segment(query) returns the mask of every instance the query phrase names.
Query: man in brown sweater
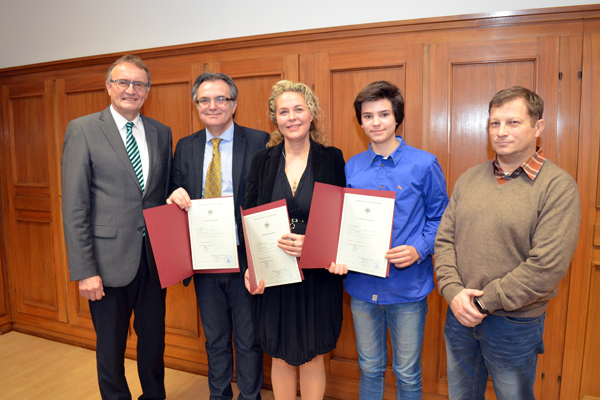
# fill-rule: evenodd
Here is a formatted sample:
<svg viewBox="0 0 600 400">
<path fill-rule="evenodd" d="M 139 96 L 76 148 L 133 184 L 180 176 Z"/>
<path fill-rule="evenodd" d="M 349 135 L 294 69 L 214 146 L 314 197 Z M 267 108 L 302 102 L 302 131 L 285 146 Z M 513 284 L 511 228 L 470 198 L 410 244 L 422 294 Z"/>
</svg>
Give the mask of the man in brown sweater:
<svg viewBox="0 0 600 400">
<path fill-rule="evenodd" d="M 536 142 L 544 127 L 542 98 L 523 87 L 513 87 L 496 93 L 489 106 L 489 138 L 496 155 L 494 159 L 469 169 L 458 179 L 438 230 L 435 246 L 435 271 L 440 292 L 449 304 L 445 329 L 449 391 L 450 399 L 483 399 L 489 372 L 498 399 L 534 399 L 533 389 L 538 355 L 544 352 L 543 342 L 544 318 L 549 299 L 557 295 L 559 283 L 566 273 L 577 243 L 581 213 L 577 185 L 569 174 L 544 157 L 543 149 L 536 147 Z"/>
</svg>

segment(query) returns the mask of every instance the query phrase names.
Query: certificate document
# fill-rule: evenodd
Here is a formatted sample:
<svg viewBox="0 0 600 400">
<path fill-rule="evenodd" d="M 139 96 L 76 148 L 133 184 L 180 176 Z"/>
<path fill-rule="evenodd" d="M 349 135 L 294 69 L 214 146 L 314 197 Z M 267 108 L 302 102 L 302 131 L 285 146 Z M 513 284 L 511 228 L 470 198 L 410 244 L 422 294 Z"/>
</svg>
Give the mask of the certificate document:
<svg viewBox="0 0 600 400">
<path fill-rule="evenodd" d="M 192 200 L 192 207 L 188 210 L 189 229 L 193 268 L 195 270 L 228 269 L 240 270 L 237 255 L 237 244 L 233 197 L 222 197 Z"/>
<path fill-rule="evenodd" d="M 302 255 L 299 263 L 301 269 L 328 268 L 333 261 L 346 264 L 350 270 L 386 277 L 389 272 L 389 262 L 383 257 L 390 248 L 395 200 L 395 192 L 378 190 L 346 188 L 316 182 L 314 188 L 310 216 L 307 226 Z"/>
<path fill-rule="evenodd" d="M 277 202 L 272 203 L 252 209 L 242 211 L 243 225 L 246 243 L 251 289 L 254 290 L 260 281 L 264 279 L 266 287 L 288 284 L 302 281 L 296 257 L 287 254 L 277 246 L 277 241 L 286 233 L 290 233 L 289 221 L 285 199 Z"/>
<path fill-rule="evenodd" d="M 343 263 L 347 265 L 349 270 L 377 276 L 385 278 L 388 270 L 388 261 L 384 257 L 390 246 L 390 237 L 392 230 L 395 198 L 378 197 L 349 193 L 345 193 L 341 221 L 336 263 Z"/>
<path fill-rule="evenodd" d="M 153 258 L 155 262 L 162 288 L 166 288 L 192 276 L 197 273 L 231 273 L 240 272 L 238 259 L 233 197 L 212 199 L 192 200 L 193 205 L 188 212 L 182 210 L 175 204 L 170 204 L 143 210 L 148 236 L 152 246 Z"/>
</svg>

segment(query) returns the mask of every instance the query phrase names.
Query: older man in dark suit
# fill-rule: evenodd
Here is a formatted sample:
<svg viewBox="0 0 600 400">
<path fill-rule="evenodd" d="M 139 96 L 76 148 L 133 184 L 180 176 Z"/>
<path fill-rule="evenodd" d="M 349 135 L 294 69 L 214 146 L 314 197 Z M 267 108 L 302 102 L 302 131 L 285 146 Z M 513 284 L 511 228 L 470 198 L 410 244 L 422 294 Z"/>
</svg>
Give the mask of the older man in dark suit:
<svg viewBox="0 0 600 400">
<path fill-rule="evenodd" d="M 240 391 L 239 400 L 260 399 L 260 391 L 262 384 L 262 352 L 255 338 L 250 316 L 250 295 L 244 285 L 243 276 L 246 266 L 246 256 L 244 246 L 240 209 L 244 202 L 246 176 L 254 153 L 264 148 L 269 138 L 268 133 L 239 126 L 233 120 L 237 105 L 237 88 L 228 74 L 205 72 L 196 79 L 192 92 L 192 98 L 197 107 L 200 118 L 206 128 L 180 140 L 177 145 L 173 165 L 171 187 L 173 191 L 168 200 L 177 204 L 184 210 L 191 206 L 190 196 L 196 199 L 223 196 L 234 196 L 238 241 L 238 253 L 243 273 L 207 273 L 194 275 L 194 282 L 206 341 L 209 369 L 210 400 L 229 400 L 234 396 L 231 387 L 233 369 L 232 332 L 235 340 L 237 385 Z"/>
<path fill-rule="evenodd" d="M 111 99 L 111 106 L 101 112 L 76 119 L 69 123 L 64 141 L 62 166 L 63 218 L 71 281 L 78 281 L 81 295 L 89 300 L 90 309 L 97 336 L 97 365 L 100 390 L 103 399 L 132 399 L 124 373 L 124 358 L 130 318 L 135 309 L 134 327 L 138 337 L 137 348 L 138 373 L 143 391 L 142 399 L 165 399 L 164 375 L 165 299 L 166 291 L 161 289 L 145 229 L 143 210 L 164 204 L 168 192 L 171 162 L 172 137 L 170 128 L 150 118 L 141 115 L 140 110 L 150 90 L 150 75 L 142 60 L 130 55 L 119 58 L 107 71 L 106 88 Z"/>
</svg>

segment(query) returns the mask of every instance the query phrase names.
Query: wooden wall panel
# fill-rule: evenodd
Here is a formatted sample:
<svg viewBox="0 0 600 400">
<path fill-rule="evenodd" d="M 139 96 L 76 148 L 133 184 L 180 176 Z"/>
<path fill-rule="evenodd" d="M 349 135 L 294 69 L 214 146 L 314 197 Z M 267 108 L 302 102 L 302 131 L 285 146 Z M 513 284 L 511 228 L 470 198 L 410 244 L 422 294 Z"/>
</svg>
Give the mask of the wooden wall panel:
<svg viewBox="0 0 600 400">
<path fill-rule="evenodd" d="M 33 218 L 29 220 L 25 215 L 18 218 L 15 236 L 19 237 L 21 246 L 21 267 L 14 271 L 15 281 L 15 307 L 17 312 L 42 316 L 50 320 L 57 314 L 60 307 L 56 284 L 54 277 L 55 273 L 52 259 L 45 256 L 53 253 L 50 221 L 44 221 L 39 218 Z M 28 251 L 24 249 L 36 249 L 36 251 Z"/>
<path fill-rule="evenodd" d="M 59 108 L 64 109 L 64 118 L 66 123 L 76 118 L 101 111 L 105 108 L 110 105 L 110 98 L 106 92 L 105 83 L 105 74 L 98 73 L 72 77 L 60 81 L 62 86 L 57 90 L 57 94 L 59 101 Z M 61 155 L 62 153 L 62 145 L 61 147 Z"/>
<path fill-rule="evenodd" d="M 274 131 L 275 125 L 270 121 L 268 109 L 268 102 L 273 85 L 278 81 L 282 79 L 282 76 L 278 74 L 264 76 L 235 78 L 235 82 L 238 89 L 238 104 L 236 112 L 235 122 L 240 125 L 265 131 L 270 133 Z"/>
<path fill-rule="evenodd" d="M 270 57 L 206 64 L 206 70 L 211 70 L 225 73 L 232 77 L 238 89 L 238 105 L 236 111 L 235 122 L 241 125 L 271 133 L 276 128 L 270 121 L 268 114 L 268 102 L 273 84 L 283 79 L 298 81 L 298 55 L 291 54 L 281 57 Z"/>
<path fill-rule="evenodd" d="M 89 114 L 100 111 L 107 107 L 110 103 L 109 97 L 104 87 L 97 89 L 90 89 L 83 92 L 68 92 L 67 101 L 68 103 L 66 107 L 66 120 L 70 121 Z"/>
<path fill-rule="evenodd" d="M 493 151 L 488 143 L 487 126 L 489 101 L 497 91 L 515 85 L 521 85 L 538 92 L 538 71 L 542 63 L 538 59 L 537 41 L 528 41 L 520 47 L 507 46 L 503 43 L 473 42 L 450 46 L 449 44 L 432 45 L 431 98 L 431 127 L 430 148 L 437 156 L 446 174 L 449 192 L 453 189 L 455 181 L 468 168 L 493 157 Z M 487 57 L 491 58 L 489 62 L 480 62 Z M 506 53 L 502 54 L 501 49 L 506 49 Z"/>
<path fill-rule="evenodd" d="M 346 160 L 359 153 L 368 149 L 369 140 L 357 120 L 353 103 L 360 90 L 372 82 L 380 80 L 387 80 L 397 85 L 402 93 L 405 93 L 405 67 L 401 65 L 397 67 L 370 69 L 349 69 L 332 71 L 332 127 L 333 145 L 341 149 Z M 398 129 L 397 134 L 404 136 L 404 123 Z"/>
<path fill-rule="evenodd" d="M 18 156 L 12 158 L 13 162 L 14 185 L 48 187 L 47 148 L 45 118 L 39 118 L 45 115 L 45 103 L 43 95 L 31 96 L 11 99 L 9 103 L 9 119 L 11 127 L 11 148 L 13 155 Z"/>
<path fill-rule="evenodd" d="M 10 278 L 10 287 L 13 292 L 12 303 L 16 321 L 25 314 L 63 323 L 68 322 L 65 275 L 62 266 L 62 237 L 54 234 L 60 231 L 60 215 L 57 211 L 59 206 L 57 191 L 57 146 L 53 128 L 53 86 L 51 80 L 34 84 L 16 85 L 3 88 L 3 119 L 4 125 L 3 158 L 9 206 L 6 210 L 6 241 L 8 245 L 7 262 Z"/>
<path fill-rule="evenodd" d="M 190 338 L 199 338 L 201 327 L 196 305 L 196 298 L 193 283 L 186 287 L 181 283 L 176 285 L 169 287 L 167 291 L 167 307 L 166 322 L 167 332 L 174 335 L 184 336 Z M 182 345 L 183 343 L 179 342 L 174 344 Z M 191 348 L 198 347 L 194 345 Z"/>
<path fill-rule="evenodd" d="M 152 73 L 152 86 L 145 103 L 141 111 L 142 115 L 146 115 L 159 121 L 172 129 L 173 141 L 173 151 L 178 140 L 192 133 L 192 115 L 195 109 L 191 100 L 191 91 L 192 83 L 188 68 L 176 72 L 169 71 L 167 75 L 162 69 Z"/>
<path fill-rule="evenodd" d="M 594 262 L 591 268 L 590 298 L 588 310 L 589 317 L 586 331 L 585 350 L 583 364 L 581 394 L 587 398 L 600 398 L 600 381 L 598 378 L 598 371 L 600 371 L 600 342 L 597 335 L 600 331 L 600 263 Z"/>
<path fill-rule="evenodd" d="M 382 49 L 375 46 L 367 50 L 359 51 L 355 49 L 347 50 L 332 51 L 325 57 L 321 56 L 325 62 L 317 62 L 316 68 L 318 76 L 321 80 L 315 89 L 323 94 L 320 98 L 324 105 L 325 121 L 332 145 L 341 149 L 346 160 L 368 148 L 369 141 L 356 119 L 353 104 L 355 98 L 362 88 L 375 80 L 388 80 L 396 84 L 404 96 L 407 81 L 406 62 L 406 49 L 404 45 L 399 44 L 391 48 Z M 404 122 L 397 132 L 404 136 Z M 411 69 L 419 69 L 419 64 L 411 65 Z"/>
<path fill-rule="evenodd" d="M 516 85 L 523 86 L 535 91 L 536 71 L 536 64 L 534 60 L 523 60 L 514 62 L 468 63 L 453 64 L 451 69 L 450 106 L 450 130 L 449 163 L 451 167 L 448 172 L 449 188 L 453 188 L 456 181 L 468 168 L 493 158 L 494 153 L 489 142 L 487 130 L 488 114 L 488 103 L 497 91 Z"/>
<path fill-rule="evenodd" d="M 9 291 L 7 276 L 7 271 L 5 263 L 6 225 L 5 211 L 8 207 L 9 203 L 6 195 L 8 191 L 6 184 L 6 173 L 0 173 L 0 205 L 0 293 L 0 334 L 12 329 L 10 304 L 8 295 Z M 0 149 L 4 148 L 3 142 L 4 138 L 2 134 L 4 123 L 4 115 L 0 111 Z M 0 165 L 3 169 L 6 164 L 4 160 L 4 152 L 0 150 Z M 4 91 L 0 87 L 0 97 Z M 2 103 L 0 98 L 0 105 Z"/>
<path fill-rule="evenodd" d="M 103 110 L 110 104 L 110 100 L 105 88 L 102 86 L 97 89 L 89 89 L 85 91 L 77 92 L 70 92 L 68 87 L 64 89 L 67 94 L 66 97 L 66 106 L 64 110 L 65 114 L 64 121 L 65 124 L 74 119 Z M 63 129 L 58 131 L 61 157 L 62 159 L 62 147 L 66 130 L 66 124 Z"/>
<path fill-rule="evenodd" d="M 560 38 L 560 77 L 559 82 L 560 88 L 558 96 L 559 100 L 558 105 L 559 111 L 557 123 L 557 146 L 560 150 L 555 158 L 559 166 L 567 171 L 575 178 L 577 177 L 577 164 L 579 141 L 579 130 L 580 120 L 579 116 L 581 104 L 581 88 L 582 80 L 579 74 L 582 70 L 582 62 L 583 40 L 583 36 L 569 36 Z"/>
</svg>

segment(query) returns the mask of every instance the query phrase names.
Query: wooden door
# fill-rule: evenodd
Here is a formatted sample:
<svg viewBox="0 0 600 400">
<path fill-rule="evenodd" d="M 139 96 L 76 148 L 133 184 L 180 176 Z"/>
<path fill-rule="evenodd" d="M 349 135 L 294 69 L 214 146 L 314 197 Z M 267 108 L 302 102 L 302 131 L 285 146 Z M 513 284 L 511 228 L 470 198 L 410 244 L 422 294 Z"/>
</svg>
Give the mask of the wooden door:
<svg viewBox="0 0 600 400">
<path fill-rule="evenodd" d="M 97 73 L 64 80 L 56 80 L 56 94 L 58 115 L 57 132 L 59 141 L 58 156 L 62 160 L 62 147 L 68 122 L 72 120 L 83 116 L 101 111 L 111 104 L 104 85 L 105 79 L 105 73 Z M 71 326 L 77 335 L 88 340 L 90 344 L 95 344 L 95 334 L 89 309 L 88 301 L 79 294 L 78 282 L 70 282 L 68 275 L 68 263 L 65 257 L 65 262 L 60 266 L 67 272 L 68 288 L 69 320 Z M 59 183 L 59 189 L 62 197 L 62 187 Z M 64 235 L 61 225 L 60 235 Z M 64 251 L 66 257 L 66 247 Z"/>
<path fill-rule="evenodd" d="M 570 275 L 570 292 L 566 322 L 566 333 L 561 392 L 560 399 L 600 399 L 600 383 L 598 372 L 600 368 L 600 292 L 600 115 L 600 98 L 598 94 L 598 82 L 600 82 L 600 23 L 595 21 L 587 26 L 588 31 L 583 36 L 583 54 L 581 112 L 581 131 L 577 174 L 582 206 L 582 221 L 578 248 L 573 259 Z"/>
<path fill-rule="evenodd" d="M 56 331 L 56 323 L 68 323 L 68 318 L 63 244 L 61 233 L 60 203 L 58 197 L 60 162 L 58 156 L 58 139 L 55 134 L 54 123 L 54 83 L 50 80 L 2 87 L 3 126 L 2 147 L 2 169 L 6 187 L 4 235 L 6 242 L 6 257 L 10 286 L 13 315 L 16 324 L 23 323 L 43 327 L 53 327 Z"/>
<path fill-rule="evenodd" d="M 189 65 L 173 66 L 169 63 L 149 60 L 147 64 L 152 76 L 152 84 L 150 92 L 142 110 L 142 114 L 158 120 L 172 129 L 173 141 L 173 152 L 177 141 L 181 138 L 189 135 L 193 132 L 192 125 L 193 115 L 195 108 L 191 99 L 191 89 L 193 81 L 189 74 Z M 199 315 L 193 283 L 186 287 L 181 283 L 167 288 L 165 324 L 166 328 L 165 347 L 165 360 L 167 364 L 172 363 L 181 364 L 182 360 L 196 364 L 193 370 L 204 373 L 208 372 L 206 355 L 204 345 L 205 339 L 201 331 Z M 132 328 L 132 338 L 128 345 L 132 352 L 135 348 L 135 333 Z"/>
<path fill-rule="evenodd" d="M 546 156 L 575 177 L 577 169 L 577 157 L 579 100 L 581 84 L 574 72 L 581 69 L 581 37 L 561 38 L 557 36 L 546 36 L 497 41 L 431 44 L 430 99 L 430 151 L 437 156 L 445 173 L 450 194 L 457 179 L 466 169 L 494 157 L 487 135 L 488 103 L 497 91 L 516 85 L 527 87 L 538 93 L 545 102 L 544 116 L 546 127 L 538 143 L 544 149 Z M 561 283 L 559 297 L 551 301 L 546 320 L 545 339 L 546 353 L 539 357 L 535 391 L 538 398 L 549 399 L 558 398 L 561 375 L 565 330 L 566 306 L 569 293 L 568 277 Z M 436 319 L 428 319 L 429 326 L 437 335 L 438 365 L 427 373 L 434 374 L 439 394 L 447 394 L 446 365 L 445 348 L 443 344 L 443 328 L 447 303 L 436 291 L 430 298 L 430 314 L 436 315 Z M 488 396 L 495 399 L 489 382 Z M 560 81 L 558 73 L 562 70 L 566 71 Z"/>
<path fill-rule="evenodd" d="M 403 136 L 409 144 L 422 148 L 423 74 L 423 48 L 422 44 L 410 45 L 397 44 L 378 47 L 371 44 L 366 48 L 357 48 L 303 56 L 301 65 L 314 66 L 314 71 L 309 68 L 301 69 L 301 79 L 305 79 L 307 84 L 314 84 L 315 93 L 318 97 L 325 116 L 324 131 L 331 141 L 332 145 L 341 149 L 346 160 L 368 148 L 369 141 L 356 119 L 353 103 L 356 96 L 363 87 L 376 80 L 386 80 L 392 82 L 398 86 L 406 101 L 405 120 L 398 130 L 398 134 Z M 350 296 L 345 292 L 344 300 L 342 332 L 335 348 L 326 360 L 327 384 L 326 396 L 349 399 L 358 399 L 360 373 L 357 361 L 358 357 L 350 305 Z M 385 377 L 385 399 L 395 399 L 395 378 L 391 368 L 392 360 L 390 355 Z M 388 354 L 391 355 L 391 343 L 388 333 Z"/>
</svg>

